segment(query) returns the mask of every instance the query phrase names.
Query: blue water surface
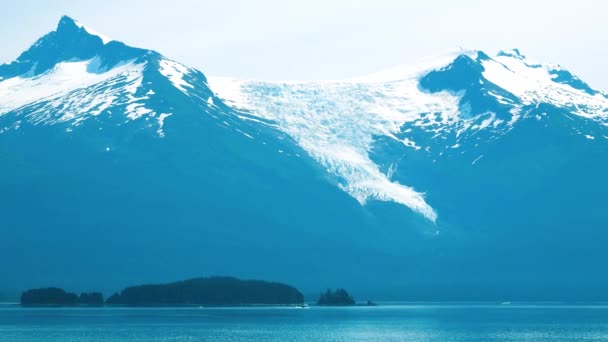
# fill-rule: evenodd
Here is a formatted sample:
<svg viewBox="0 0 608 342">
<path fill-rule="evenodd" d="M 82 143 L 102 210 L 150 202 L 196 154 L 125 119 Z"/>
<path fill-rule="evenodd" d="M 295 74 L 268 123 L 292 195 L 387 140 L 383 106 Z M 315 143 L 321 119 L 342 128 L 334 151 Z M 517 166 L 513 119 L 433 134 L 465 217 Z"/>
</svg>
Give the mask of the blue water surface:
<svg viewBox="0 0 608 342">
<path fill-rule="evenodd" d="M 60 309 L 27 309 L 15 307 L 0 308 L 0 342 L 74 342 L 79 341 L 94 342 L 135 341 L 139 342 L 254 341 L 462 341 L 608 341 L 608 306 L 512 305 L 384 305 L 376 307 L 325 308 L 318 307 L 302 308 L 186 308 L 138 309 L 124 308 Z"/>
</svg>

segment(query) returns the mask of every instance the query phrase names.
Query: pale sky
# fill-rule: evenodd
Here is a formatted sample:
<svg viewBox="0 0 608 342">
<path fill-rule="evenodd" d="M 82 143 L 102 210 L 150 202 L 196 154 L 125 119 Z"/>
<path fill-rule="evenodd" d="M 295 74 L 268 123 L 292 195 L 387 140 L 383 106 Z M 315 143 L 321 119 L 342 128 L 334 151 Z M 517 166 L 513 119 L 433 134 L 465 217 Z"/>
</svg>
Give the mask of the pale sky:
<svg viewBox="0 0 608 342">
<path fill-rule="evenodd" d="M 199 69 L 208 75 L 264 79 L 338 79 L 363 75 L 437 55 L 458 47 L 481 50 L 494 55 L 499 49 L 519 48 L 524 54 L 541 62 L 561 64 L 577 74 L 595 88 L 608 91 L 608 71 L 605 66 L 608 59 L 608 5 L 598 0 L 554 1 L 438 0 L 411 1 L 403 0 L 201 0 L 146 1 L 142 0 L 60 0 L 44 2 L 38 0 L 0 1 L 2 12 L 0 16 L 0 62 L 9 62 L 42 35 L 54 29 L 61 15 L 66 14 L 101 33 L 131 45 L 156 50 L 170 58 Z"/>
</svg>

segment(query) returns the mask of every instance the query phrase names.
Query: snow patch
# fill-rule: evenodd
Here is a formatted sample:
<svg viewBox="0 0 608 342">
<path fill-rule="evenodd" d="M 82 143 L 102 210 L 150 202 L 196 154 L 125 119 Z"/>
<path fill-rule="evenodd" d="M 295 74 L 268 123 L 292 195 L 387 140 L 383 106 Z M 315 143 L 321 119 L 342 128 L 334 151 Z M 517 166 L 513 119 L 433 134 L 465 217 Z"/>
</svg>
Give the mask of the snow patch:
<svg viewBox="0 0 608 342">
<path fill-rule="evenodd" d="M 251 139 L 254 139 L 254 137 L 249 134 L 246 133 L 238 129 L 234 129 L 238 132 L 247 137 Z"/>
<path fill-rule="evenodd" d="M 143 103 L 130 103 L 126 108 L 127 119 L 128 118 L 134 120 L 141 118 L 142 116 L 152 114 L 153 112 L 152 110 L 145 108 Z"/>
<path fill-rule="evenodd" d="M 416 144 L 415 141 L 411 140 L 408 138 L 404 138 L 402 141 L 405 146 L 413 148 L 416 150 L 420 150 L 422 148 Z"/>
<path fill-rule="evenodd" d="M 189 73 L 189 69 L 185 66 L 176 62 L 165 59 L 160 60 L 160 72 L 163 76 L 167 77 L 176 88 L 183 92 L 187 94 L 186 87 L 191 88 L 195 88 L 183 79 Z"/>
<path fill-rule="evenodd" d="M 472 163 L 472 165 L 474 165 L 481 160 L 484 156 L 485 155 L 480 155 L 479 157 L 475 159 Z"/>
<path fill-rule="evenodd" d="M 74 23 L 80 28 L 83 29 L 89 33 L 90 34 L 98 37 L 102 39 L 103 43 L 106 44 L 112 41 L 110 38 L 94 30 L 87 26 L 86 26 L 75 20 L 74 19 Z"/>
<path fill-rule="evenodd" d="M 159 134 L 160 137 L 164 137 L 165 135 L 163 128 L 165 123 L 165 119 L 174 114 L 170 113 L 162 113 L 158 116 L 157 121 L 158 125 L 157 134 Z"/>
</svg>

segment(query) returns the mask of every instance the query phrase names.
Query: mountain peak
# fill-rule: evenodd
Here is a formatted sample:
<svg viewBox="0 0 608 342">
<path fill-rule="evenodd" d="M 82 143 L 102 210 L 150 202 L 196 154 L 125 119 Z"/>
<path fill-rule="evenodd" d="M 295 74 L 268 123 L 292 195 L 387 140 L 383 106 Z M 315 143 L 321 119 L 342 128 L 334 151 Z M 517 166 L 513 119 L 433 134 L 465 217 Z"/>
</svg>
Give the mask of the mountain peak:
<svg viewBox="0 0 608 342">
<path fill-rule="evenodd" d="M 60 20 L 57 26 L 57 31 L 59 31 L 65 28 L 75 27 L 79 27 L 76 24 L 76 20 L 66 15 L 63 15 L 60 19 Z"/>
<path fill-rule="evenodd" d="M 69 16 L 63 15 L 59 21 L 56 30 L 50 32 L 39 39 L 27 50 L 20 55 L 15 62 L 0 66 L 0 78 L 6 79 L 22 75 L 37 76 L 55 67 L 58 63 L 65 62 L 89 60 L 97 56 L 101 58 L 102 66 L 107 69 L 122 61 L 140 57 L 148 51 L 127 46 L 122 43 L 112 40 L 84 25 Z"/>
<path fill-rule="evenodd" d="M 97 55 L 104 45 L 103 40 L 99 37 L 90 33 L 71 18 L 65 16 L 61 18 L 56 31 L 52 31 L 41 38 L 26 51 L 19 56 L 17 60 L 20 63 L 27 66 L 34 75 L 39 74 L 48 70 L 58 63 L 63 61 L 74 60 L 82 60 L 89 59 Z"/>
<path fill-rule="evenodd" d="M 59 34 L 65 33 L 78 32 L 84 33 L 88 35 L 97 37 L 102 40 L 103 44 L 107 44 L 112 40 L 106 36 L 82 24 L 78 21 L 64 14 L 61 18 L 57 26 L 56 32 Z"/>
<path fill-rule="evenodd" d="M 523 60 L 527 58 L 521 53 L 519 49 L 515 48 L 512 49 L 502 50 L 498 53 L 498 55 L 497 56 L 517 58 L 515 59 Z"/>
</svg>

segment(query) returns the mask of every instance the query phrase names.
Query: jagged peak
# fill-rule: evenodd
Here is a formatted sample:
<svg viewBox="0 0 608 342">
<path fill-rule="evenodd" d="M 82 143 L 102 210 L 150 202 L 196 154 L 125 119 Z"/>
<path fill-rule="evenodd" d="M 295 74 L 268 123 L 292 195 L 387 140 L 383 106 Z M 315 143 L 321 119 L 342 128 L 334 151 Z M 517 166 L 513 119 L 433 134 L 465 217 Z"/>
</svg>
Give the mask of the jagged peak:
<svg viewBox="0 0 608 342">
<path fill-rule="evenodd" d="M 96 31 L 67 15 L 63 15 L 60 19 L 58 23 L 57 27 L 55 31 L 57 34 L 68 33 L 79 31 L 88 35 L 97 37 L 101 39 L 103 44 L 107 44 L 113 40 L 108 37 Z"/>
<path fill-rule="evenodd" d="M 107 69 L 128 60 L 138 58 L 151 51 L 131 47 L 117 41 L 112 40 L 90 28 L 69 16 L 65 15 L 60 18 L 55 30 L 48 33 L 40 38 L 29 48 L 25 51 L 11 64 L 0 65 L 0 76 L 4 79 L 25 75 L 36 76 L 51 69 L 62 62 L 89 60 L 95 57 L 99 57 L 103 66 Z"/>
<path fill-rule="evenodd" d="M 59 31 L 65 28 L 74 27 L 78 27 L 76 24 L 76 20 L 66 15 L 63 15 L 60 19 L 58 23 L 56 31 Z"/>
<path fill-rule="evenodd" d="M 102 42 L 105 44 L 107 44 L 113 40 L 107 36 L 95 30 L 90 27 L 83 24 L 76 20 L 74 20 L 68 17 L 68 19 L 72 20 L 76 26 L 77 26 L 81 29 L 85 30 L 88 34 L 101 38 Z"/>
<path fill-rule="evenodd" d="M 73 57 L 79 58 L 84 50 L 88 55 L 98 50 L 105 44 L 102 38 L 89 32 L 85 27 L 81 25 L 75 20 L 67 16 L 62 16 L 55 31 L 50 32 L 39 39 L 27 50 L 18 57 L 17 61 L 21 62 L 36 61 L 39 59 L 47 59 L 50 57 L 64 57 L 68 58 Z"/>
<path fill-rule="evenodd" d="M 526 56 L 521 53 L 519 49 L 515 48 L 512 49 L 502 50 L 497 54 L 497 56 L 502 57 L 510 57 L 522 60 L 526 59 Z"/>
</svg>

